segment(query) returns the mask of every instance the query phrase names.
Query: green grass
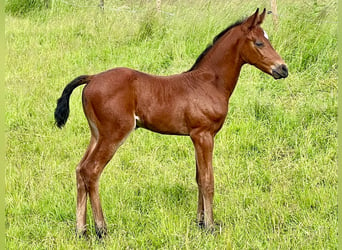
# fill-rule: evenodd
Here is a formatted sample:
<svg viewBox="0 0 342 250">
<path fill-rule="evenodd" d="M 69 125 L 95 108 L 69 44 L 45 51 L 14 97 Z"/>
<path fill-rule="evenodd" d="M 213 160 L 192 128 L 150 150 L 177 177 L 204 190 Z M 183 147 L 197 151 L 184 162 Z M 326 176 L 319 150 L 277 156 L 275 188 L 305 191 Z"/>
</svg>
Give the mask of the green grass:
<svg viewBox="0 0 342 250">
<path fill-rule="evenodd" d="M 279 26 L 274 28 L 270 14 L 263 25 L 276 49 L 288 63 L 290 74 L 286 80 L 276 81 L 251 66 L 244 66 L 237 86 L 231 98 L 226 123 L 216 138 L 214 157 L 215 181 L 214 216 L 219 226 L 216 234 L 209 234 L 199 229 L 196 224 L 197 188 L 195 180 L 195 163 L 193 146 L 188 137 L 164 136 L 140 129 L 131 134 L 104 171 L 100 184 L 101 198 L 109 232 L 104 242 L 97 242 L 89 204 L 88 219 L 90 234 L 89 240 L 78 240 L 74 237 L 76 192 L 75 167 L 85 151 L 89 138 L 89 130 L 81 107 L 81 89 L 76 89 L 71 98 L 71 115 L 63 131 L 55 128 L 53 114 L 56 102 L 66 84 L 78 75 L 96 73 L 118 66 L 125 66 L 155 74 L 167 75 L 181 72 L 190 68 L 197 57 L 221 30 L 242 17 L 252 14 L 257 7 L 269 7 L 269 1 L 255 1 L 241 5 L 240 1 L 163 1 L 162 9 L 166 12 L 159 15 L 151 11 L 154 7 L 141 1 L 105 1 L 105 13 L 95 8 L 72 7 L 56 0 L 48 9 L 40 9 L 21 16 L 6 15 L 7 60 L 6 65 L 6 108 L 7 164 L 5 181 L 6 245 L 7 249 L 183 249 L 337 249 L 337 37 L 337 5 L 335 1 L 322 0 L 318 6 L 310 2 L 285 0 L 278 2 Z M 72 3 L 84 5 L 84 1 L 76 0 Z M 96 5 L 98 1 L 89 1 L 89 5 Z"/>
</svg>

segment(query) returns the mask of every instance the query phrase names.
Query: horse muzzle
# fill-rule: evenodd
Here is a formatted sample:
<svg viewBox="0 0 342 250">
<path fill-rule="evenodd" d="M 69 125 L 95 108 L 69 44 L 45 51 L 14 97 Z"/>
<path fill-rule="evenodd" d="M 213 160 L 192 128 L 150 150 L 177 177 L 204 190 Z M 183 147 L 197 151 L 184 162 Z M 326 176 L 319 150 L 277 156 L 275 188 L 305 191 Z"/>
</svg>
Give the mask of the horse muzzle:
<svg viewBox="0 0 342 250">
<path fill-rule="evenodd" d="M 288 75 L 288 68 L 285 64 L 282 64 L 278 65 L 276 67 L 272 68 L 272 76 L 276 79 L 286 78 Z"/>
</svg>

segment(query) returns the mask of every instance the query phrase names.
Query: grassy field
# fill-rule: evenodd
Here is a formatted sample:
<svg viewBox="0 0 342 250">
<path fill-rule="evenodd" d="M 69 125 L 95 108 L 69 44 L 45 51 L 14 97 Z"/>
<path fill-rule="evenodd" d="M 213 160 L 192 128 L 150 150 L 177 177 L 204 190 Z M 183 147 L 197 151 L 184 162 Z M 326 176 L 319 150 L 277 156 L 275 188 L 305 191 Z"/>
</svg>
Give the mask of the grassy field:
<svg viewBox="0 0 342 250">
<path fill-rule="evenodd" d="M 213 37 L 230 24 L 253 13 L 257 7 L 269 7 L 269 1 L 251 1 L 243 4 L 239 1 L 180 1 L 174 0 L 162 1 L 163 14 L 153 12 L 155 0 L 150 5 L 142 1 L 105 1 L 105 12 L 89 5 L 96 5 L 99 1 L 57 1 L 47 9 L 41 9 L 17 16 L 6 14 L 6 36 L 7 50 L 6 73 L 6 108 L 7 164 L 5 181 L 6 249 L 294 249 L 337 249 L 337 243 L 337 25 L 337 0 L 305 1 L 286 0 L 278 2 L 279 22 L 277 28 L 269 14 L 263 26 L 275 48 L 288 64 L 290 73 L 287 79 L 278 81 L 250 66 L 244 66 L 238 84 L 230 101 L 228 119 L 216 138 L 214 157 L 215 184 L 214 215 L 219 226 L 215 234 L 208 234 L 196 226 L 197 189 L 195 178 L 195 161 L 192 143 L 188 137 L 164 136 L 140 129 L 131 134 L 104 171 L 100 184 L 101 198 L 108 227 L 108 236 L 101 242 L 97 241 L 90 209 L 88 209 L 88 221 L 91 234 L 88 240 L 77 240 L 74 235 L 76 192 L 75 167 L 83 155 L 89 140 L 89 130 L 81 107 L 81 88 L 75 90 L 71 98 L 71 115 L 63 131 L 55 128 L 53 114 L 56 102 L 66 84 L 80 74 L 92 74 L 119 66 L 124 66 L 155 74 L 168 75 L 188 70 Z"/>
</svg>

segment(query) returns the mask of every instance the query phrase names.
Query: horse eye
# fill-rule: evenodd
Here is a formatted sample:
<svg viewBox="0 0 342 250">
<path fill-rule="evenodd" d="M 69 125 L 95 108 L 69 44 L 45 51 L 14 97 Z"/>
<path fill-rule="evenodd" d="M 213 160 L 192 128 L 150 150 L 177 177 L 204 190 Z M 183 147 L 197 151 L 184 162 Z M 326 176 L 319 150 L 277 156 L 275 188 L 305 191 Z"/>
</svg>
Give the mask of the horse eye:
<svg viewBox="0 0 342 250">
<path fill-rule="evenodd" d="M 256 41 L 255 44 L 256 46 L 260 48 L 264 46 L 264 43 L 260 41 Z"/>
</svg>

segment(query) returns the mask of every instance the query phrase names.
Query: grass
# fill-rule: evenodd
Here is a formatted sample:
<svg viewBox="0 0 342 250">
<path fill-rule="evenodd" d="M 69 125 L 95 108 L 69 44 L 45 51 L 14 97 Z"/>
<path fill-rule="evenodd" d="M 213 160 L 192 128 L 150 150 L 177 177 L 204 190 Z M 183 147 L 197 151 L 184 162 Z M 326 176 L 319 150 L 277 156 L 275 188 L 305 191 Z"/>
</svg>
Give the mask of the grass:
<svg viewBox="0 0 342 250">
<path fill-rule="evenodd" d="M 54 0 L 50 8 L 30 12 L 24 16 L 6 16 L 7 61 L 6 66 L 6 108 L 7 164 L 5 181 L 6 249 L 123 249 L 127 248 L 150 249 L 337 249 L 337 40 L 337 7 L 335 1 L 320 1 L 320 5 L 305 1 L 284 0 L 278 3 L 279 26 L 275 28 L 269 15 L 263 25 L 276 49 L 288 64 L 291 76 L 278 82 L 249 65 L 244 67 L 234 93 L 230 100 L 228 117 L 224 126 L 216 138 L 214 155 L 215 183 L 214 213 L 216 222 L 220 225 L 215 234 L 209 234 L 199 229 L 196 224 L 197 189 L 195 179 L 195 163 L 193 147 L 188 137 L 164 136 L 140 129 L 131 134 L 104 171 L 100 184 L 101 198 L 109 232 L 104 241 L 97 242 L 91 212 L 88 208 L 88 221 L 91 234 L 88 240 L 78 240 L 74 237 L 76 192 L 75 167 L 85 151 L 89 138 L 89 131 L 81 107 L 81 89 L 76 89 L 71 98 L 71 114 L 66 127 L 61 131 L 54 126 L 53 113 L 57 99 L 65 85 L 78 75 L 95 73 L 118 66 L 125 66 L 156 74 L 167 75 L 186 71 L 217 33 L 241 17 L 252 14 L 257 7 L 268 7 L 269 1 L 260 1 L 241 5 L 239 1 L 163 1 L 162 9 L 167 13 L 157 14 L 150 10 L 155 7 L 141 1 L 105 1 L 107 8 L 103 13 L 95 8 L 74 7 Z M 82 5 L 82 1 L 76 0 L 72 3 Z"/>
</svg>

